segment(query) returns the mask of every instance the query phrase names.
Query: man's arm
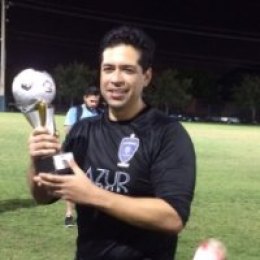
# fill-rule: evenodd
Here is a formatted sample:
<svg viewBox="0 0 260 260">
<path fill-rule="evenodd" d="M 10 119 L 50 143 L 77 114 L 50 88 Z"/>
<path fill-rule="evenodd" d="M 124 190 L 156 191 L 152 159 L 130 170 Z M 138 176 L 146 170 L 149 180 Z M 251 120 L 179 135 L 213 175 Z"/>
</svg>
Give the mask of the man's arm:
<svg viewBox="0 0 260 260">
<path fill-rule="evenodd" d="M 183 223 L 181 218 L 178 214 L 175 209 L 162 199 L 158 198 L 136 198 L 111 192 L 103 189 L 94 184 L 73 161 L 70 165 L 74 173 L 74 175 L 61 176 L 48 174 L 41 174 L 36 177 L 38 181 L 44 186 L 50 188 L 54 197 L 58 197 L 67 200 L 80 204 L 84 204 L 98 209 L 120 220 L 128 223 L 132 225 L 147 229 L 170 233 L 177 233 L 181 231 L 183 227 Z"/>
<path fill-rule="evenodd" d="M 55 198 L 51 195 L 46 187 L 42 186 L 40 182 L 36 182 L 34 177 L 40 174 L 36 171 L 35 164 L 36 161 L 39 156 L 50 156 L 56 154 L 60 149 L 60 144 L 55 136 L 49 134 L 47 130 L 43 128 L 39 128 L 34 130 L 28 141 L 30 159 L 31 161 L 28 172 L 27 178 L 29 187 L 32 195 L 37 203 L 44 204 L 48 204 L 53 202 L 57 200 L 57 198 Z"/>
<path fill-rule="evenodd" d="M 127 196 L 114 193 L 101 189 L 97 189 L 90 201 L 91 204 L 106 213 L 130 224 L 133 225 L 152 230 L 156 230 L 165 232 L 170 233 L 178 233 L 182 230 L 183 226 L 182 220 L 178 214 L 175 209 L 162 199 L 158 198 L 135 198 Z"/>
<path fill-rule="evenodd" d="M 29 167 L 28 176 L 27 174 L 28 183 L 31 193 L 36 202 L 40 204 L 47 204 L 51 203 L 55 201 L 54 197 L 48 193 L 47 189 L 34 181 L 34 177 L 38 174 L 37 173 L 33 165 L 35 163 L 31 162 L 31 166 Z"/>
</svg>

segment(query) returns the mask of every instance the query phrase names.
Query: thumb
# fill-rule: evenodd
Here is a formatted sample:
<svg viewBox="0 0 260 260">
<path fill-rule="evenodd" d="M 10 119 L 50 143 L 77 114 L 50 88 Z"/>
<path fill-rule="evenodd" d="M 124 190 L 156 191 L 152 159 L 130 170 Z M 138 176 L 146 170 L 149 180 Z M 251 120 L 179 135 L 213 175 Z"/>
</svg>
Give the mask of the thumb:
<svg viewBox="0 0 260 260">
<path fill-rule="evenodd" d="M 83 174 L 84 176 L 84 173 L 80 167 L 78 165 L 74 159 L 72 159 L 68 161 L 68 163 L 70 167 L 74 173 L 76 175 Z"/>
<path fill-rule="evenodd" d="M 48 131 L 45 127 L 39 126 L 35 128 L 34 127 L 32 134 L 32 135 L 47 134 L 48 134 Z"/>
</svg>

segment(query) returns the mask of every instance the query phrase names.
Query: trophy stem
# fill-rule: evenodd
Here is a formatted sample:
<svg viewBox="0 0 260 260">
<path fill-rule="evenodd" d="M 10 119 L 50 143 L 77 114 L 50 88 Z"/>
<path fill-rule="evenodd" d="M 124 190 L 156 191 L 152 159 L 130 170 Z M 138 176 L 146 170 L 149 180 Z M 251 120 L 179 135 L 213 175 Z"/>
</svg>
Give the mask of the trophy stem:
<svg viewBox="0 0 260 260">
<path fill-rule="evenodd" d="M 40 126 L 45 127 L 48 129 L 51 134 L 56 135 L 58 134 L 56 129 L 54 117 L 54 110 L 53 106 L 49 105 L 46 103 L 42 101 L 38 103 L 32 109 L 24 113 L 25 116 L 28 121 L 33 128 L 40 127 Z"/>
<path fill-rule="evenodd" d="M 37 102 L 36 108 L 38 109 L 39 113 L 41 126 L 43 126 L 44 127 L 46 122 L 46 118 L 47 104 L 45 102 L 41 101 L 38 104 Z"/>
</svg>

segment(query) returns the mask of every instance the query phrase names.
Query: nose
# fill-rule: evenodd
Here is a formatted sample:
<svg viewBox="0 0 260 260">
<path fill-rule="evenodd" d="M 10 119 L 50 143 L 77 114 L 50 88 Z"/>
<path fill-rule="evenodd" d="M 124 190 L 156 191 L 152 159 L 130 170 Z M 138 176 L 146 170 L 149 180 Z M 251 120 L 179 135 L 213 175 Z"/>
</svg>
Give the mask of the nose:
<svg viewBox="0 0 260 260">
<path fill-rule="evenodd" d="M 121 74 L 120 70 L 114 70 L 112 74 L 111 73 L 111 77 L 110 79 L 111 83 L 115 85 L 116 86 L 122 86 L 120 85 L 124 84 L 124 80 L 122 76 L 122 72 Z"/>
</svg>

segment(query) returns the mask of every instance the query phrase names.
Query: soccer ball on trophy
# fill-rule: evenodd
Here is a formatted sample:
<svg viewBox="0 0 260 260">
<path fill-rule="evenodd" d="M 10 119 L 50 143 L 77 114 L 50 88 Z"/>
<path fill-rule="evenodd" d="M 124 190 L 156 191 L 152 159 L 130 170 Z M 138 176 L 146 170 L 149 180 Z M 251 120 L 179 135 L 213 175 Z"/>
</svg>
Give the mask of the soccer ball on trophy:
<svg viewBox="0 0 260 260">
<path fill-rule="evenodd" d="M 51 105 L 56 93 L 56 87 L 53 79 L 47 72 L 43 71 L 38 71 L 31 68 L 22 71 L 14 78 L 12 86 L 13 95 L 15 100 L 16 105 L 26 117 L 30 123 L 34 128 L 40 126 L 47 127 L 51 134 L 55 134 L 54 111 Z"/>
<path fill-rule="evenodd" d="M 25 112 L 33 106 L 39 101 L 43 101 L 49 104 L 53 101 L 56 93 L 56 87 L 54 81 L 50 75 L 46 72 L 41 72 L 30 68 L 22 71 L 14 78 L 13 85 L 13 94 L 18 108 L 23 111 L 24 110 Z"/>
<path fill-rule="evenodd" d="M 13 95 L 17 106 L 25 116 L 33 128 L 40 127 L 46 127 L 51 134 L 57 134 L 54 117 L 54 109 L 51 103 L 56 95 L 56 87 L 53 79 L 46 71 L 38 71 L 30 68 L 22 71 L 14 78 L 12 86 Z M 47 172 L 59 174 L 71 174 L 67 161 L 73 159 L 73 153 L 59 153 L 52 156 L 45 156 L 39 157 L 35 163 L 36 170 L 39 172 Z"/>
</svg>

